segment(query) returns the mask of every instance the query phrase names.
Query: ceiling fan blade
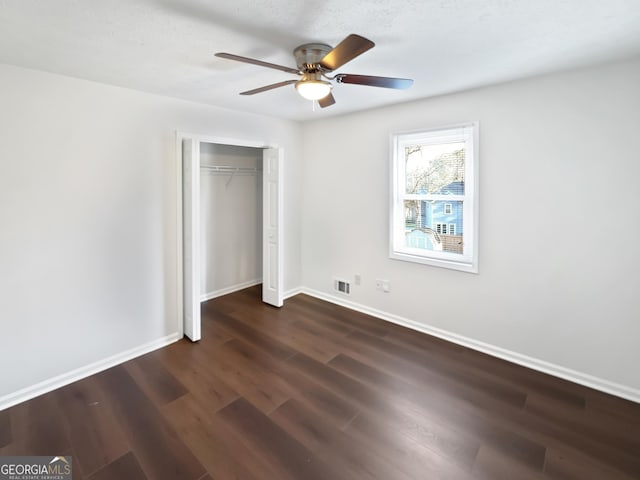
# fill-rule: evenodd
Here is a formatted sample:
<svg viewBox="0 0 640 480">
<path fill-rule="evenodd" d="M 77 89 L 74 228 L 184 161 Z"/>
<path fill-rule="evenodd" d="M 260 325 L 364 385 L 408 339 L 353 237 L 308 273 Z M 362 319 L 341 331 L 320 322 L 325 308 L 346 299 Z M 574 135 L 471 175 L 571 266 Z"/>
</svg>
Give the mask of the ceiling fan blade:
<svg viewBox="0 0 640 480">
<path fill-rule="evenodd" d="M 241 95 L 252 95 L 263 92 L 273 89 L 296 83 L 299 80 L 289 80 L 273 84 L 272 84 L 255 89 L 239 93 Z"/>
<path fill-rule="evenodd" d="M 335 99 L 332 94 L 333 93 L 329 93 L 328 95 L 318 100 L 318 103 L 321 108 L 325 108 L 330 106 L 336 103 Z"/>
<path fill-rule="evenodd" d="M 219 52 L 214 54 L 217 57 L 251 64 L 283 71 L 285 72 L 299 75 L 300 74 L 299 70 L 288 67 L 270 63 L 250 58 L 223 52 Z"/>
<path fill-rule="evenodd" d="M 353 84 L 396 89 L 407 89 L 413 84 L 413 80 L 409 79 L 385 77 L 370 76 L 366 75 L 343 74 L 339 74 L 334 78 L 338 83 Z"/>
<path fill-rule="evenodd" d="M 355 34 L 351 34 L 324 56 L 320 62 L 320 65 L 326 69 L 332 71 L 336 69 L 375 46 L 375 43 L 361 36 Z"/>
</svg>

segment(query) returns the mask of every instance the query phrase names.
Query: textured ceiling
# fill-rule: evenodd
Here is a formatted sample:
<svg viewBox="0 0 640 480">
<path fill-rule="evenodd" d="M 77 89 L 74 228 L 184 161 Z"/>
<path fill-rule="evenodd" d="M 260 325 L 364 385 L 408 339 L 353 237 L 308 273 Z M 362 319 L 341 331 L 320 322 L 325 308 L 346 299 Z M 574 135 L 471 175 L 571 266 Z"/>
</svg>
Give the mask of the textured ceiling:
<svg viewBox="0 0 640 480">
<path fill-rule="evenodd" d="M 0 0 L 0 62 L 246 111 L 300 120 L 306 120 L 451 92 L 523 77 L 640 55 L 640 0 L 322 0 L 300 1 L 270 0 L 236 0 L 229 2 L 203 0 Z M 311 103 L 298 96 L 292 85 L 253 96 L 238 96 L 238 92 L 296 77 L 286 73 L 213 57 L 214 52 L 225 51 L 295 68 L 292 49 L 305 42 L 321 42 L 335 45 L 349 33 L 356 33 L 375 41 L 376 47 L 341 68 L 337 72 L 414 78 L 415 84 L 409 91 L 399 91 L 352 85 L 335 85 L 336 105 L 313 112 Z"/>
</svg>

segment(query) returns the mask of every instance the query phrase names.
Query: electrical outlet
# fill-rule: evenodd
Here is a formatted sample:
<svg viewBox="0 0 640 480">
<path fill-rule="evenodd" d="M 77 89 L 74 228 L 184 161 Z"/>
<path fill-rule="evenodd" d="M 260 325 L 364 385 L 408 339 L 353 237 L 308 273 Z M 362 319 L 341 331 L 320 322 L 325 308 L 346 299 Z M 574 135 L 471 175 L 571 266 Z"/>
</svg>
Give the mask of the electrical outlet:
<svg viewBox="0 0 640 480">
<path fill-rule="evenodd" d="M 355 285 L 360 285 L 361 283 L 361 275 L 359 274 L 355 274 L 354 277 L 354 281 Z"/>
<path fill-rule="evenodd" d="M 390 291 L 390 280 L 376 279 L 376 290 L 381 291 L 386 293 Z"/>
</svg>

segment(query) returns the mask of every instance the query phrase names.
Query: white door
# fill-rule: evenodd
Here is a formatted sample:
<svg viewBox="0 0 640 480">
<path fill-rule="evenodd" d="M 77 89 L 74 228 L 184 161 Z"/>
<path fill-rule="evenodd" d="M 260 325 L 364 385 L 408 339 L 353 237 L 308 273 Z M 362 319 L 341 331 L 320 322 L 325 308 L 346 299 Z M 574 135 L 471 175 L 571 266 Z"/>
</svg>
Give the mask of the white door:
<svg viewBox="0 0 640 480">
<path fill-rule="evenodd" d="M 184 279 L 183 283 L 184 327 L 184 334 L 194 342 L 201 339 L 200 298 L 201 293 L 199 264 L 200 254 L 199 248 L 200 238 L 200 165 L 199 141 L 192 139 L 183 139 L 182 144 L 183 201 L 183 257 Z"/>
<path fill-rule="evenodd" d="M 263 286 L 262 297 L 264 302 L 277 307 L 283 306 L 283 266 L 282 241 L 282 149 L 266 148 L 263 152 Z"/>
</svg>

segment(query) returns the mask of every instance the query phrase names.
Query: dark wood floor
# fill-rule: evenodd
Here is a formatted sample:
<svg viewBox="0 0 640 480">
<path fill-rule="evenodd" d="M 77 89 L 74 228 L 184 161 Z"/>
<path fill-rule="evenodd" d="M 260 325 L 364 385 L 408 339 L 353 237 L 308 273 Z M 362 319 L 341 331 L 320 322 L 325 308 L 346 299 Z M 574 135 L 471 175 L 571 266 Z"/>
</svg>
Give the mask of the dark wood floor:
<svg viewBox="0 0 640 480">
<path fill-rule="evenodd" d="M 607 480 L 640 478 L 640 405 L 563 381 L 300 294 L 289 300 L 281 310 L 261 304 L 257 287 L 203 303 L 203 340 L 196 345 L 184 340 L 0 413 L 0 455 L 73 455 L 75 480 L 204 479 L 336 480 L 341 479 L 581 479 Z"/>
</svg>

